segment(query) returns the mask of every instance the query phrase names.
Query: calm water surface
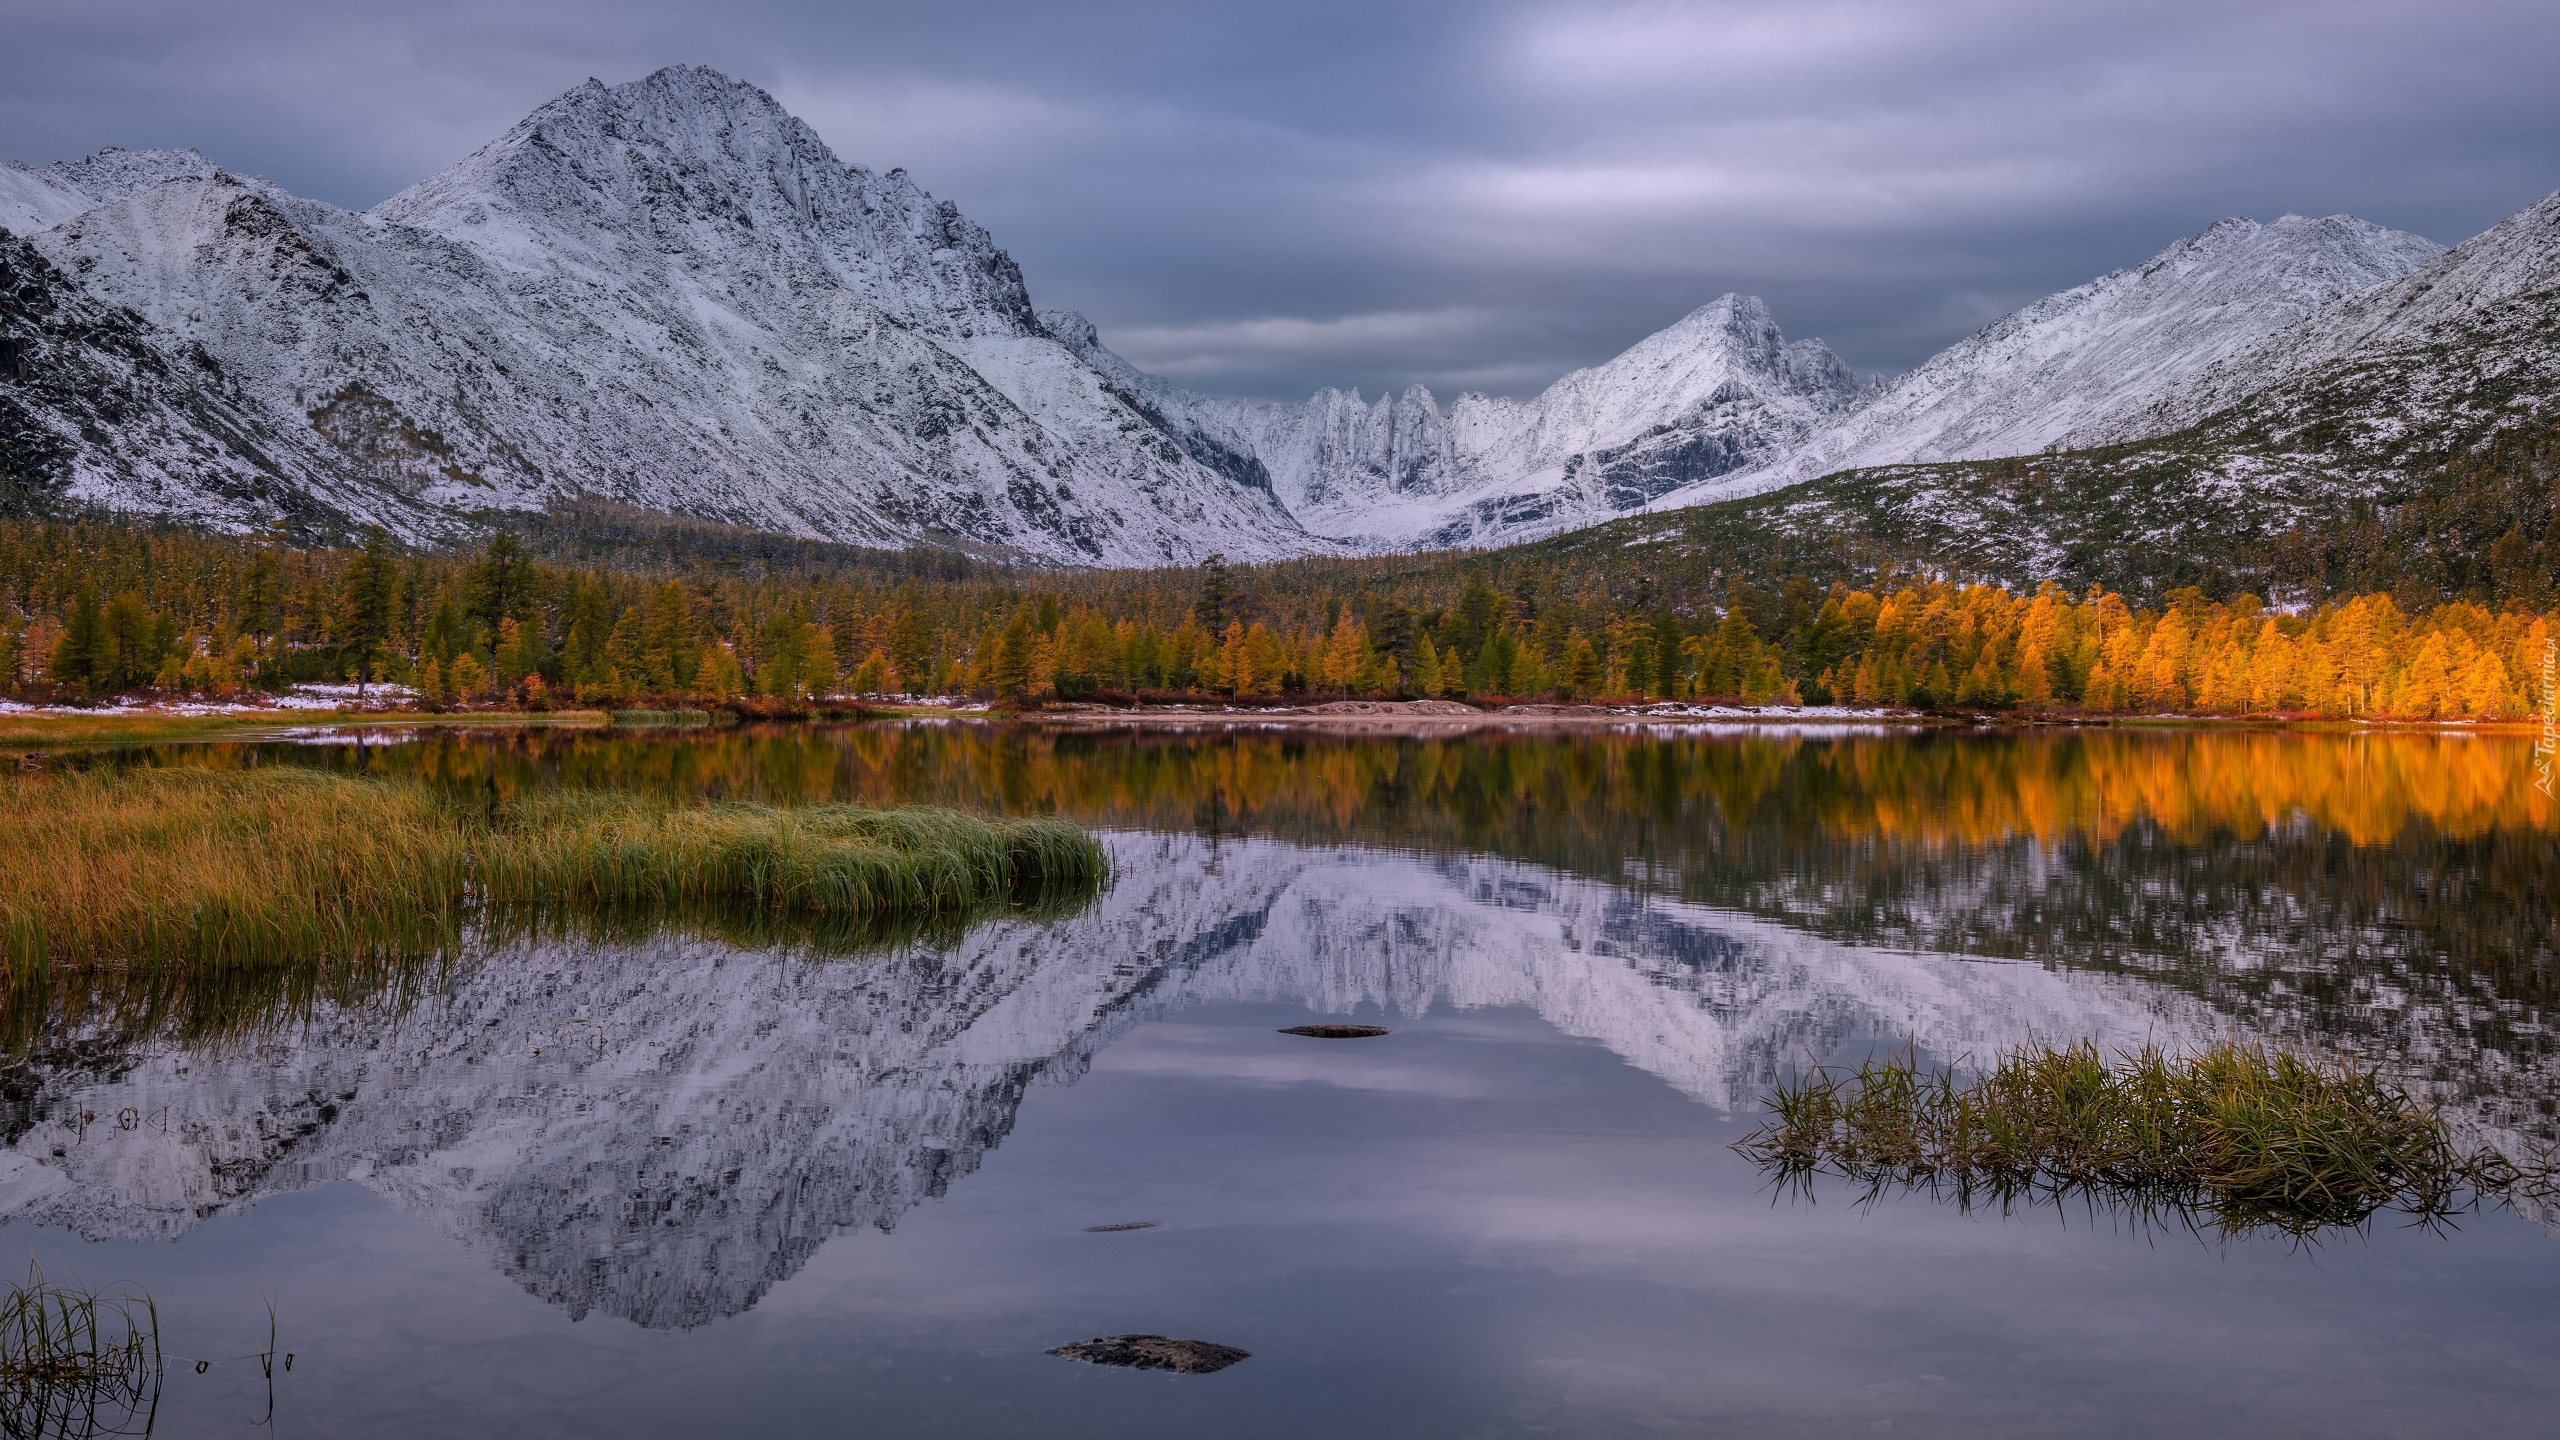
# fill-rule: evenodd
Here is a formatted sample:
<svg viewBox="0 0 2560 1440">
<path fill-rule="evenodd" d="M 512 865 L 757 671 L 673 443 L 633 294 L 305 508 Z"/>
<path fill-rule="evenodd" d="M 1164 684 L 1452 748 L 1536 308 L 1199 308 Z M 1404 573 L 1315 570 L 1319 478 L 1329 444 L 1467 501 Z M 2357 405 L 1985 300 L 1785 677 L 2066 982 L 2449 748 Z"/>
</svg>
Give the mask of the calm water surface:
<svg viewBox="0 0 2560 1440">
<path fill-rule="evenodd" d="M 2558 817 L 2533 791 L 2526 740 L 2251 733 L 1783 734 L 1348 742 L 1271 735 L 1078 737 L 919 726 L 634 737 L 579 734 L 137 751 L 143 763 L 359 766 L 481 791 L 606 784 L 782 800 L 917 800 L 1078 818 L 1106 835 L 1115 877 L 1090 903 L 843 956 L 758 951 L 685 932 L 533 945 L 329 983 L 66 995 L 20 1007 L 0 1093 L 0 1235 L 58 1277 L 147 1288 L 176 1355 L 155 1417 L 158 1435 L 1333 1437 L 1769 1435 L 2469 1435 L 2550 1433 L 2560 1396 L 2560 1216 L 2479 1213 L 2447 1235 L 2382 1223 L 2317 1245 L 2196 1239 L 2085 1211 L 1966 1215 L 1923 1197 L 1781 1196 L 1731 1151 L 1781 1068 L 1909 1044 L 1956 1065 L 2030 1038 L 2178 1043 L 2244 1033 L 2362 1054 L 2441 1102 L 2466 1141 L 2512 1148 L 2555 1134 Z M 1254 1357 L 1209 1377 L 1125 1373 L 1047 1357 L 1051 1345 L 1125 1331 L 1209 1339 Z M 1387 1024 L 1386 1039 L 1319 1042 L 1276 1033 L 1317 1018 Z M 261 1376 L 270 1300 L 291 1372 Z"/>
</svg>

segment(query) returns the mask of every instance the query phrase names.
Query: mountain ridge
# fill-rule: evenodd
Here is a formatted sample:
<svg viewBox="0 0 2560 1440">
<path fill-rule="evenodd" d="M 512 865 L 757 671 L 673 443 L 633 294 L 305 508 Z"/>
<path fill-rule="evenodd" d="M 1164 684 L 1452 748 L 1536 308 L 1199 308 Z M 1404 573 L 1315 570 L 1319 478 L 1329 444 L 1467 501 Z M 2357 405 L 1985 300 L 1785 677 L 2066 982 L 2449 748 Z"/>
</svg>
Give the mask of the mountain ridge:
<svg viewBox="0 0 2560 1440">
<path fill-rule="evenodd" d="M 2423 457 L 2485 437 L 2550 391 L 2556 195 L 2448 253 L 2428 240 L 2346 216 L 2225 219 L 2134 265 L 2020 308 L 1894 380 L 1862 382 L 1818 339 L 1788 339 L 1763 301 L 1731 292 L 1528 399 L 1324 390 L 1294 405 L 1200 395 L 1129 365 L 1081 314 L 1036 308 L 1020 269 L 989 233 L 906 176 L 847 162 L 762 90 L 699 67 L 672 66 L 618 87 L 591 80 L 547 102 L 484 146 L 361 213 L 226 172 L 193 150 L 105 151 L 77 162 L 0 166 L 0 223 L 26 229 L 54 279 L 121 315 L 87 358 L 58 326 L 44 349 L 53 376 L 130 371 L 107 410 L 60 383 L 19 385 L 4 464 L 19 494 L 238 528 L 275 524 L 338 535 L 370 522 L 436 544 L 516 514 L 605 501 L 804 538 L 1079 566 L 1144 566 L 1517 543 L 1643 511 L 1692 507 L 1850 474 L 2063 451 L 2140 449 L 2165 502 L 2183 474 L 2207 497 L 2263 489 L 2262 519 L 2392 490 Z M 146 434 L 119 437 L 117 415 L 147 413 Z"/>
<path fill-rule="evenodd" d="M 473 155 L 361 215 L 224 173 L 173 178 L 38 232 L 35 244 L 94 292 L 215 355 L 285 432 L 305 430 L 272 458 L 285 474 L 362 474 L 370 489 L 335 497 L 347 521 L 433 531 L 423 512 L 455 517 L 597 497 L 794 534 L 880 545 L 925 542 L 1048 562 L 1142 565 L 1189 562 L 1213 547 L 1259 559 L 1307 548 L 1298 528 L 1268 497 L 1198 466 L 1037 325 L 1015 266 L 986 233 L 904 176 L 845 165 L 764 92 L 701 69 L 675 66 L 623 87 L 592 82 L 552 102 Z M 81 498 L 130 509 L 171 509 L 160 497 L 93 483 Z"/>
</svg>

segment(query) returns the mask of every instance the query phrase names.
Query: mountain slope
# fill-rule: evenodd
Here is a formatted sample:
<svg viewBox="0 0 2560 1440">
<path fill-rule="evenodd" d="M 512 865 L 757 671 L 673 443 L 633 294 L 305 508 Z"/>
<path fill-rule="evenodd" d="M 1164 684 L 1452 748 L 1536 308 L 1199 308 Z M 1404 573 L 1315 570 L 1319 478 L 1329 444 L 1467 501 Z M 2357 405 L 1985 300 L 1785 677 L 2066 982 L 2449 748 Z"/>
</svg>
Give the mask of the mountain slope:
<svg viewBox="0 0 2560 1440">
<path fill-rule="evenodd" d="M 72 502 L 143 511 L 181 511 L 229 528 L 248 528 L 279 521 L 324 529 L 342 525 L 350 511 L 422 522 L 368 491 L 360 478 L 332 468 L 292 433 L 282 433 L 203 347 L 173 342 L 134 312 L 101 302 L 56 268 L 28 241 L 0 234 L 0 509 L 44 511 Z"/>
<path fill-rule="evenodd" d="M 2142 265 L 2112 273 L 2013 312 L 1881 388 L 1869 401 L 1771 464 L 1682 492 L 1672 504 L 1773 488 L 1846 469 L 2027 455 L 2105 428 L 2111 417 L 2148 404 L 2205 368 L 2339 300 L 2413 272 L 2443 253 L 2433 241 L 2341 215 L 2315 219 L 2288 215 L 2266 225 L 2234 217 L 2170 246 Z"/>
<path fill-rule="evenodd" d="M 96 207 L 40 233 L 37 244 L 93 290 L 210 352 L 279 426 L 300 425 L 406 505 L 453 513 L 599 497 L 800 535 L 873 543 L 943 542 L 987 552 L 1085 563 L 1162 564 L 1222 547 L 1239 556 L 1280 555 L 1308 543 L 1269 497 L 1197 465 L 1035 320 L 1018 271 L 986 233 L 904 176 L 845 164 L 763 92 L 709 71 L 677 66 L 620 88 L 593 82 L 554 101 L 469 158 L 360 216 L 223 173 L 180 177 Z"/>
<path fill-rule="evenodd" d="M 1583 547 L 1668 546 L 1755 578 L 1871 580 L 1882 566 L 2031 588 L 2049 579 L 2075 590 L 2096 584 L 2146 603 L 2183 584 L 2305 601 L 2330 593 L 2396 589 L 2412 604 L 2447 598 L 2534 603 L 2560 586 L 2560 268 L 2560 193 L 2449 252 L 2427 269 L 2335 304 L 2191 377 L 2148 406 L 2107 421 L 2128 439 L 2005 459 L 1871 466 L 1593 530 L 1553 543 Z"/>
<path fill-rule="evenodd" d="M 2560 192 L 2552 193 L 2415 273 L 2341 301 L 2187 379 L 2147 406 L 2129 409 L 2096 428 L 2096 438 L 2122 442 L 2195 428 L 2258 448 L 2315 454 L 2344 473 L 2403 468 L 2412 457 L 2471 448 L 2553 405 L 2560 383 Z"/>
<path fill-rule="evenodd" d="M 98 205 L 120 199 L 174 178 L 210 176 L 215 166 L 195 149 L 130 151 L 109 147 L 80 160 L 35 167 L 0 160 L 0 227 L 23 234 L 62 222 Z"/>
<path fill-rule="evenodd" d="M 1464 395 L 1444 412 L 1420 386 L 1367 403 L 1354 392 L 1324 391 L 1299 406 L 1203 398 L 1141 373 L 1102 348 L 1081 316 L 1049 316 L 1053 329 L 1144 401 L 1195 456 L 1232 472 L 1259 471 L 1309 530 L 1372 550 L 1524 540 L 1653 505 L 1675 506 L 1766 490 L 1853 468 L 2029 454 L 2094 429 L 2329 304 L 2411 273 L 2443 253 L 2432 241 L 2345 216 L 2283 217 L 2270 224 L 2230 218 L 2146 261 L 2038 302 L 1997 322 L 1895 381 L 1865 392 L 1820 342 L 1786 343 L 1762 302 L 1728 294 L 1602 366 L 1572 373 L 1526 403 Z"/>
<path fill-rule="evenodd" d="M 1819 340 L 1787 342 L 1762 301 L 1729 293 L 1602 365 L 1570 373 L 1527 402 L 1465 393 L 1444 410 L 1422 385 L 1367 402 L 1355 391 L 1323 390 L 1303 404 L 1283 405 L 1200 396 L 1141 373 L 1103 348 L 1082 316 L 1052 316 L 1052 328 L 1144 401 L 1197 458 L 1268 478 L 1274 492 L 1310 532 L 1371 550 L 1490 543 L 1547 533 L 1634 509 L 1681 485 L 1753 465 L 1794 446 L 1856 397 L 1856 378 Z"/>
</svg>

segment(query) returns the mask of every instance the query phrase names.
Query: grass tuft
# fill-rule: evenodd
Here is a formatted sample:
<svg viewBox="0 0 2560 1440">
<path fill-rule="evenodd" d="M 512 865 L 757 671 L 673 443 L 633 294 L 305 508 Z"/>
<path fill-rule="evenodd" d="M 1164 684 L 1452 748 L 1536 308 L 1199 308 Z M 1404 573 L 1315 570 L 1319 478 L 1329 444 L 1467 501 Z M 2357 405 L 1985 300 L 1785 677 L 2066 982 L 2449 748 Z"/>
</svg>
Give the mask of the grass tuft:
<svg viewBox="0 0 2560 1440">
<path fill-rule="evenodd" d="M 2110 1062 L 2093 1043 L 2019 1048 L 1967 1085 L 1944 1070 L 1924 1070 L 1912 1054 L 1865 1062 L 1853 1074 L 1821 1067 L 1781 1083 L 1769 1098 L 1771 1119 L 1733 1147 L 1794 1184 L 1828 1172 L 1866 1185 L 1868 1199 L 1897 1188 L 1947 1193 L 1967 1205 L 2086 1198 L 2230 1235 L 2269 1229 L 2299 1238 L 2330 1228 L 2360 1226 L 2387 1208 L 2433 1223 L 2474 1208 L 2484 1199 L 2552 1198 L 2555 1180 L 2550 1166 L 2522 1167 L 2493 1151 L 2463 1152 L 2434 1108 L 2368 1069 L 2236 1040 L 2178 1054 L 2150 1046 Z"/>
<path fill-rule="evenodd" d="M 163 1366 L 156 1309 L 147 1297 L 90 1292 L 49 1282 L 31 1265 L 28 1281 L 0 1293 L 0 1429 L 13 1436 L 72 1436 L 129 1433 L 120 1427 L 156 1399 Z"/>
<path fill-rule="evenodd" d="M 691 919 L 725 933 L 785 938 L 790 932 L 876 934 L 886 922 L 959 917 L 993 906 L 1091 889 L 1105 869 L 1101 847 L 1073 825 L 1053 820 L 1005 821 L 939 810 L 685 802 L 629 792 L 548 792 L 483 805 L 418 784 L 276 766 L 234 772 L 154 768 L 41 773 L 0 781 L 0 953 L 16 986 L 55 970 L 241 967 L 452 952 L 468 926 L 583 923 L 608 927 Z"/>
</svg>

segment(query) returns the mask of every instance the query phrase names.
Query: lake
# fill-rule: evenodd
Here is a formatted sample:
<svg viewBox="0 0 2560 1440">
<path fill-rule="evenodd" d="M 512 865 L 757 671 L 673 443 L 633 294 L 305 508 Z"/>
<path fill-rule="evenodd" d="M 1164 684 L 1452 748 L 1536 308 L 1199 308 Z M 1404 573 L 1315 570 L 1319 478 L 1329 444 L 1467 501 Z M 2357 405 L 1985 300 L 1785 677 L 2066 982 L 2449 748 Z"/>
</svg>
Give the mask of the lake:
<svg viewBox="0 0 2560 1440">
<path fill-rule="evenodd" d="M 2439 1104 L 2462 1141 L 2519 1152 L 2557 1136 L 2560 824 L 2519 737 L 2210 730 L 1736 730 L 1352 739 L 1264 729 L 1179 735 L 919 723 L 740 731 L 557 731 L 153 747 L 120 763 L 331 766 L 423 777 L 480 794 L 597 785 L 782 800 L 916 801 L 1078 819 L 1105 839 L 1114 871 L 1100 894 L 871 945 L 761 949 L 697 930 L 540 938 L 305 981 L 73 988 L 16 1004 L 1 1089 L 0 1236 L 55 1278 L 148 1291 L 171 1355 L 156 1435 L 1332 1437 L 1997 1435 L 2384 1436 L 2545 1433 L 2560 1399 L 2560 1216 L 2485 1209 L 2442 1231 L 2378 1220 L 2310 1242 L 2194 1233 L 2091 1205 L 1968 1210 L 1926 1195 L 1784 1190 L 1733 1150 L 1789 1069 L 1910 1049 L 1960 1069 L 2028 1040 L 2190 1045 L 2237 1035 L 2362 1058 Z M 1052 1358 L 1052 1346 L 1134 1331 L 1240 1346 L 1252 1358 L 1209 1376 L 1129 1371 Z M 1387 1036 L 1339 1041 L 1280 1033 L 1317 1020 L 1377 1024 Z"/>
</svg>

